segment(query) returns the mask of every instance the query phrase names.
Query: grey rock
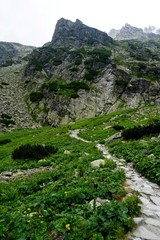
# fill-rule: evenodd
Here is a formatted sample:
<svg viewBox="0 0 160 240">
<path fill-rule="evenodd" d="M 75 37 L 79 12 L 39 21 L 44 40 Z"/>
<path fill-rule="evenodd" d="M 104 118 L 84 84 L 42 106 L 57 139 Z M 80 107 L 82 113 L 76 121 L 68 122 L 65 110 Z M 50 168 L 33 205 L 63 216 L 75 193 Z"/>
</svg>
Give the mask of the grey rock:
<svg viewBox="0 0 160 240">
<path fill-rule="evenodd" d="M 3 172 L 3 175 L 11 177 L 9 176 L 12 176 L 13 173 L 11 172 Z"/>
<path fill-rule="evenodd" d="M 153 202 L 158 206 L 160 206 L 160 197 L 156 197 L 152 196 L 150 198 L 152 201 Z"/>
<path fill-rule="evenodd" d="M 141 217 L 136 217 L 133 219 L 136 224 L 138 224 L 138 225 L 143 223 L 144 221 L 145 220 Z"/>
<path fill-rule="evenodd" d="M 121 137 L 121 132 L 117 132 L 119 133 L 116 133 L 110 137 L 106 139 L 107 142 L 117 139 L 121 138 L 122 136 Z"/>
<path fill-rule="evenodd" d="M 92 161 L 91 164 L 92 167 L 99 167 L 105 165 L 105 160 L 103 159 L 99 159 Z"/>
<path fill-rule="evenodd" d="M 91 208 L 94 208 L 94 205 L 96 208 L 99 207 L 108 202 L 111 202 L 107 199 L 96 198 L 98 199 L 94 199 L 89 202 L 89 206 L 90 204 Z"/>
<path fill-rule="evenodd" d="M 149 225 L 153 225 L 157 227 L 160 227 L 160 221 L 152 218 L 148 218 L 144 221 Z"/>
<path fill-rule="evenodd" d="M 153 232 L 149 230 L 145 227 L 143 226 L 139 226 L 134 232 L 134 236 L 147 240 L 160 240 L 160 237 Z"/>
<path fill-rule="evenodd" d="M 72 153 L 68 150 L 65 150 L 64 153 L 65 154 L 69 154 Z"/>
</svg>

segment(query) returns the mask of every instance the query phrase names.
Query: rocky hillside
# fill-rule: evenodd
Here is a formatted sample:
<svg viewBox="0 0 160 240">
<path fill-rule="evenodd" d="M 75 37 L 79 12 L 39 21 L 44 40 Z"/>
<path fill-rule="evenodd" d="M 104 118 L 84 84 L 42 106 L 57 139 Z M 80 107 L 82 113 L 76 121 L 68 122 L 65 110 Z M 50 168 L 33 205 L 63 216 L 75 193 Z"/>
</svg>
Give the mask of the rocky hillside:
<svg viewBox="0 0 160 240">
<path fill-rule="evenodd" d="M 111 31 L 107 34 L 111 37 L 116 40 L 124 40 L 135 39 L 144 40 L 151 39 L 156 38 L 154 39 L 160 38 L 159 31 L 159 29 L 157 29 L 154 27 L 145 28 L 144 30 L 140 28 L 134 27 L 129 24 L 126 23 L 120 30 L 113 29 L 109 30 Z"/>
<path fill-rule="evenodd" d="M 113 110 L 128 107 L 134 108 L 141 105 L 152 104 L 159 104 L 160 100 L 160 86 L 159 82 L 160 76 L 160 40 L 159 38 L 141 42 L 137 40 L 118 42 L 114 41 L 105 33 L 87 26 L 78 20 L 74 23 L 68 20 L 60 19 L 58 22 L 51 42 L 45 45 L 41 48 L 35 49 L 30 56 L 28 65 L 26 67 L 23 80 L 28 91 L 27 102 L 30 112 L 36 121 L 56 126 L 60 123 L 65 123 L 84 118 L 91 117 L 113 111 Z"/>
<path fill-rule="evenodd" d="M 18 43 L 4 42 L 0 42 L 0 67 L 4 67 L 9 66 L 15 63 L 20 63 L 22 59 L 28 55 L 36 47 L 22 45 Z"/>
<path fill-rule="evenodd" d="M 145 41 L 133 40 L 118 41 L 114 40 L 105 33 L 93 28 L 87 26 L 79 20 L 72 22 L 62 18 L 57 23 L 56 28 L 51 41 L 40 48 L 29 47 L 14 43 L 0 43 L 1 52 L 0 67 L 0 89 L 1 93 L 0 114 L 1 130 L 11 129 L 19 127 L 29 127 L 36 126 L 35 121 L 39 124 L 48 124 L 52 126 L 56 126 L 63 123 L 68 123 L 77 120 L 96 116 L 102 114 L 129 107 L 133 108 L 146 105 L 159 105 L 160 101 L 160 86 L 159 82 L 160 76 L 160 38 L 149 39 Z"/>
<path fill-rule="evenodd" d="M 1 52 L 0 59 L 0 132 L 11 129 L 37 126 L 34 122 L 31 116 L 28 111 L 28 108 L 24 99 L 26 92 L 22 80 L 23 71 L 25 66 L 27 62 L 27 56 L 35 47 L 30 47 L 15 43 L 10 43 L 0 42 L 0 54 Z"/>
</svg>

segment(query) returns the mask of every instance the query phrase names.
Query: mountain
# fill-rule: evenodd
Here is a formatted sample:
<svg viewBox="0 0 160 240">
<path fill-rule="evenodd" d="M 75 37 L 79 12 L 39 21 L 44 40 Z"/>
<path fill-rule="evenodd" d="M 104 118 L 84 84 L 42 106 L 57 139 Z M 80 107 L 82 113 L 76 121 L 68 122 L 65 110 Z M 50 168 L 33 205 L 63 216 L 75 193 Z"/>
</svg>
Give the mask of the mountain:
<svg viewBox="0 0 160 240">
<path fill-rule="evenodd" d="M 154 105 L 158 106 L 160 102 L 160 86 L 159 82 L 160 76 L 160 38 L 147 39 L 142 41 L 136 39 L 121 41 L 114 40 L 105 33 L 85 25 L 79 19 L 74 22 L 62 18 L 58 21 L 51 41 L 39 48 L 31 49 L 30 54 L 25 57 L 15 51 L 9 58 L 14 60 L 12 66 L 1 66 L 1 105 L 1 128 L 4 126 L 11 129 L 19 127 L 34 126 L 48 124 L 55 127 L 60 124 L 72 122 L 76 120 L 97 116 L 120 109 L 142 107 L 146 105 Z M 134 28 L 134 32 L 140 35 L 144 31 Z M 11 118 L 11 121 L 7 120 L 7 117 Z M 130 28 L 127 24 L 126 28 Z"/>
<path fill-rule="evenodd" d="M 35 49 L 30 56 L 28 64 L 26 67 L 23 80 L 28 93 L 27 103 L 31 113 L 38 122 L 56 126 L 61 123 L 67 123 L 75 120 L 92 117 L 112 111 L 116 109 L 128 107 L 136 107 L 140 105 L 159 103 L 159 98 L 160 86 L 158 81 L 160 77 L 160 67 L 159 63 L 160 55 L 160 41 L 156 39 L 151 41 L 144 42 L 136 40 L 128 41 L 124 43 L 120 43 L 113 40 L 105 33 L 87 26 L 78 20 L 75 23 L 61 18 L 58 22 L 51 42 L 41 48 Z M 136 28 L 133 31 L 143 35 L 143 31 Z M 131 28 L 127 24 L 125 29 Z"/>
<path fill-rule="evenodd" d="M 160 38 L 160 36 L 156 34 L 158 34 L 158 29 L 157 32 L 155 27 L 153 27 L 145 28 L 143 32 L 143 29 L 131 26 L 131 25 L 127 23 L 119 30 L 113 29 L 109 30 L 111 31 L 107 34 L 114 39 L 119 40 L 124 40 L 135 39 L 144 40 L 156 38 Z"/>
</svg>

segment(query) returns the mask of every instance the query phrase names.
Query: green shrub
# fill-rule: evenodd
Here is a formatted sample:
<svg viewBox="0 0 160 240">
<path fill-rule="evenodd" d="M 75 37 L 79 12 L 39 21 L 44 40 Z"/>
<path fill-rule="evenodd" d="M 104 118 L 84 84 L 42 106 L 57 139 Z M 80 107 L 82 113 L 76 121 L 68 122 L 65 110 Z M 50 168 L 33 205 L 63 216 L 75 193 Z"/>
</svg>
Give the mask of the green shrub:
<svg viewBox="0 0 160 240">
<path fill-rule="evenodd" d="M 115 82 L 116 85 L 122 87 L 126 87 L 128 85 L 128 81 L 126 81 L 122 79 L 117 79 Z"/>
<path fill-rule="evenodd" d="M 43 97 L 43 93 L 41 92 L 31 92 L 29 98 L 30 96 L 30 101 L 33 102 L 37 102 L 41 101 L 41 100 Z"/>
<path fill-rule="evenodd" d="M 0 145 L 3 145 L 11 142 L 11 140 L 9 139 L 3 139 L 1 140 L 0 141 Z"/>
<path fill-rule="evenodd" d="M 35 145 L 25 144 L 27 145 L 22 145 L 18 148 L 15 149 L 12 153 L 12 159 L 33 159 L 38 160 L 48 156 L 57 152 L 57 148 L 56 148 L 52 146 L 44 146 L 39 144 Z"/>
<path fill-rule="evenodd" d="M 115 125 L 111 127 L 114 128 L 112 129 L 119 131 L 124 129 L 124 127 L 120 125 Z"/>
<path fill-rule="evenodd" d="M 3 118 L 7 119 L 11 119 L 12 117 L 7 114 L 2 113 L 4 114 L 1 115 L 1 118 L 5 119 Z"/>
<path fill-rule="evenodd" d="M 72 90 L 77 91 L 81 89 L 89 90 L 90 89 L 88 84 L 84 82 L 83 82 L 74 81 L 66 85 L 66 88 L 70 89 L 74 89 Z"/>
<path fill-rule="evenodd" d="M 69 71 L 74 72 L 78 72 L 79 70 L 79 68 L 77 67 L 73 67 L 69 69 Z"/>
<path fill-rule="evenodd" d="M 43 89 L 47 89 L 49 92 L 54 91 L 55 94 L 62 95 L 72 98 L 76 98 L 80 96 L 77 94 L 78 90 L 82 89 L 89 90 L 90 88 L 88 84 L 84 82 L 80 81 L 73 81 L 69 83 L 67 83 L 63 80 L 54 80 L 54 82 L 52 82 L 44 83 L 41 87 L 41 91 L 43 91 Z"/>
<path fill-rule="evenodd" d="M 92 80 L 98 75 L 98 71 L 93 69 L 88 69 L 84 76 L 84 80 L 85 79 L 89 81 Z"/>
<path fill-rule="evenodd" d="M 15 124 L 14 120 L 3 118 L 1 120 L 0 118 L 0 123 L 5 124 L 8 128 L 9 124 L 15 125 Z"/>
<path fill-rule="evenodd" d="M 1 67 L 6 67 L 11 66 L 14 62 L 12 59 L 11 60 L 7 60 L 6 62 L 1 65 Z"/>
<path fill-rule="evenodd" d="M 58 66 L 63 63 L 62 62 L 60 59 L 53 59 L 52 61 L 53 65 Z"/>
<path fill-rule="evenodd" d="M 123 138 L 128 139 L 138 139 L 145 135 L 160 133 L 160 120 L 153 120 L 151 123 L 145 126 L 146 125 L 135 126 L 135 127 L 123 130 L 122 135 Z"/>
</svg>

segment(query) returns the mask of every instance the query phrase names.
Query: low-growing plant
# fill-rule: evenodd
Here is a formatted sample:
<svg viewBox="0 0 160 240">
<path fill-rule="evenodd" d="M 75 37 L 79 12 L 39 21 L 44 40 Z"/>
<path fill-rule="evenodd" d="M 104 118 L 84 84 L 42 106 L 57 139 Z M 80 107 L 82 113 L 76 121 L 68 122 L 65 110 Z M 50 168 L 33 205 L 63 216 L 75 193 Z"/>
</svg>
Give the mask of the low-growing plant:
<svg viewBox="0 0 160 240">
<path fill-rule="evenodd" d="M 112 126 L 113 129 L 119 131 L 124 129 L 124 127 L 120 125 L 115 124 L 115 125 Z"/>
<path fill-rule="evenodd" d="M 4 139 L 0 140 L 0 145 L 3 145 L 11 142 L 11 139 Z"/>
<path fill-rule="evenodd" d="M 30 95 L 30 101 L 33 102 L 37 102 L 41 101 L 43 97 L 43 93 L 41 92 L 31 92 Z"/>
<path fill-rule="evenodd" d="M 85 79 L 89 81 L 90 81 L 94 79 L 96 79 L 94 78 L 98 75 L 98 71 L 93 69 L 87 69 L 86 74 L 85 72 L 84 79 Z"/>
<path fill-rule="evenodd" d="M 3 118 L 9 119 L 13 118 L 9 115 L 4 113 L 1 115 L 1 118 L 5 119 Z"/>
<path fill-rule="evenodd" d="M 57 148 L 56 148 L 52 146 L 44 146 L 39 144 L 35 145 L 25 144 L 27 145 L 22 145 L 18 148 L 15 149 L 12 153 L 12 159 L 33 159 L 38 160 L 50 155 L 51 154 L 53 154 L 57 152 Z"/>
<path fill-rule="evenodd" d="M 4 124 L 4 126 L 5 124 L 7 128 L 11 123 L 11 125 L 15 125 L 15 121 L 11 119 L 3 118 L 1 120 L 0 118 L 0 123 Z"/>
<path fill-rule="evenodd" d="M 145 135 L 152 134 L 160 133 L 160 120 L 153 120 L 147 125 L 145 125 L 135 126 L 131 128 L 123 130 L 122 133 L 122 137 L 126 139 L 136 139 L 140 138 Z"/>
</svg>

